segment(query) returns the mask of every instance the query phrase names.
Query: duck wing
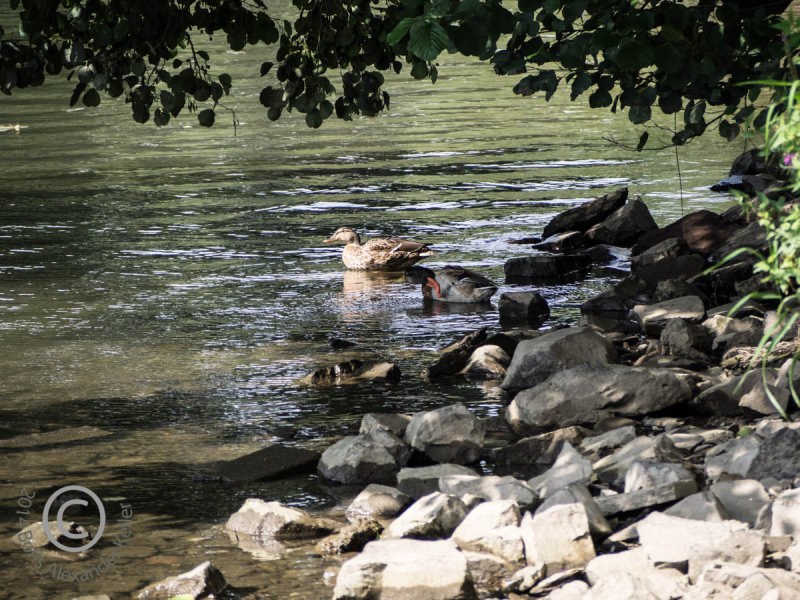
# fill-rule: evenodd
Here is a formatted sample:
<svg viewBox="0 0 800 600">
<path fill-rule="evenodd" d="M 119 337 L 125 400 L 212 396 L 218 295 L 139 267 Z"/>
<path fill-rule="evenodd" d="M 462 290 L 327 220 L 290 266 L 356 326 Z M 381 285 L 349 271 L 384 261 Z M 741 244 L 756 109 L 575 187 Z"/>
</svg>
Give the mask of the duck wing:
<svg viewBox="0 0 800 600">
<path fill-rule="evenodd" d="M 443 268 L 440 272 L 440 277 L 443 276 L 454 283 L 463 284 L 471 284 L 477 287 L 491 287 L 498 288 L 495 283 L 482 274 L 462 267 L 449 265 Z"/>
<path fill-rule="evenodd" d="M 385 251 L 394 253 L 399 252 L 408 253 L 433 252 L 426 244 L 410 240 L 399 238 L 376 238 L 369 241 L 364 245 L 371 250 L 380 251 Z"/>
</svg>

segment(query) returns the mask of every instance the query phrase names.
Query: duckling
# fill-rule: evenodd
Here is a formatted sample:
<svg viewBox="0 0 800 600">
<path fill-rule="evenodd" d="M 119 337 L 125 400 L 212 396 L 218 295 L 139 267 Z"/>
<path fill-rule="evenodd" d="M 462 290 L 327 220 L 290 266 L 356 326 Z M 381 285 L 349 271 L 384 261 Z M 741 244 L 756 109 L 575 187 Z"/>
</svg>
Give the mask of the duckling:
<svg viewBox="0 0 800 600">
<path fill-rule="evenodd" d="M 406 270 L 405 277 L 408 282 L 422 285 L 422 294 L 424 298 L 460 303 L 486 303 L 499 288 L 496 284 L 482 274 L 459 266 L 447 265 L 436 274 L 430 269 L 422 267 L 412 267 Z"/>
<path fill-rule="evenodd" d="M 401 271 L 410 267 L 422 259 L 436 253 L 428 245 L 419 242 L 397 238 L 372 238 L 362 245 L 358 234 L 351 228 L 344 227 L 336 230 L 331 238 L 324 240 L 325 243 L 342 242 L 346 244 L 341 258 L 348 269 L 359 270 Z"/>
</svg>

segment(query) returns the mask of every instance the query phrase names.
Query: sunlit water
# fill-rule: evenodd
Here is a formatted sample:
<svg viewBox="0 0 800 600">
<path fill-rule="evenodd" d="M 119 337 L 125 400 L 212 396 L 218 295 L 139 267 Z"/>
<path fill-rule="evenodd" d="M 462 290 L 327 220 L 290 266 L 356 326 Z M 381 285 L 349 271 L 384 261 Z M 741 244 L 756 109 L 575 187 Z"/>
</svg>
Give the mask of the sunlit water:
<svg viewBox="0 0 800 600">
<path fill-rule="evenodd" d="M 230 544 L 219 525 L 251 495 L 316 509 L 343 505 L 347 497 L 308 476 L 241 486 L 199 483 L 192 476 L 214 461 L 237 456 L 274 441 L 321 449 L 335 437 L 354 431 L 365 411 L 417 411 L 462 400 L 481 416 L 497 415 L 506 402 L 499 390 L 456 381 L 430 384 L 418 376 L 439 348 L 484 325 L 499 330 L 496 308 L 462 311 L 422 306 L 419 291 L 395 275 L 372 275 L 344 270 L 339 248 L 320 243 L 339 226 L 352 226 L 364 236 L 400 236 L 429 241 L 440 253 L 425 263 L 433 268 L 451 263 L 477 268 L 502 284 L 504 261 L 532 251 L 511 241 L 540 234 L 545 222 L 559 211 L 622 186 L 642 195 L 661 225 L 697 208 L 723 209 L 732 199 L 708 191 L 742 147 L 725 146 L 712 135 L 680 151 L 681 183 L 672 151 L 636 154 L 607 142 L 606 136 L 634 145 L 638 136 L 624 119 L 557 97 L 552 103 L 512 96 L 512 80 L 495 77 L 486 66 L 445 57 L 436 86 L 399 77 L 389 80 L 393 110 L 375 119 L 327 123 L 318 131 L 307 130 L 300 114 L 270 124 L 256 97 L 264 81 L 255 76 L 263 56 L 249 52 L 221 55 L 222 69 L 234 74 L 234 97 L 225 100 L 241 121 L 236 136 L 224 110 L 211 130 L 200 128 L 190 114 L 162 129 L 133 123 L 124 104 L 106 100 L 98 109 L 68 109 L 69 86 L 56 82 L 0 100 L 0 399 L 0 438 L 89 425 L 111 432 L 105 437 L 53 445 L 4 448 L 1 460 L 2 537 L 8 539 L 18 530 L 15 512 L 21 487 L 37 491 L 36 510 L 53 490 L 69 483 L 88 486 L 111 504 L 125 498 L 135 509 L 134 537 L 110 575 L 85 583 L 59 582 L 37 573 L 20 550 L 4 541 L 0 584 L 10 598 L 52 598 L 104 592 L 120 598 L 151 582 L 210 558 L 244 594 L 267 598 L 330 596 L 321 572 L 336 559 L 312 559 L 303 546 L 277 561 L 261 561 Z M 399 385 L 311 388 L 299 386 L 296 380 L 320 365 L 372 356 L 398 363 L 404 375 Z M 625 254 L 576 283 L 536 287 L 552 305 L 551 325 L 575 321 L 578 306 L 625 267 Z M 332 336 L 359 344 L 346 353 L 329 350 Z M 104 547 L 102 542 L 78 563 L 89 564 Z M 500 292 L 528 288 L 502 285 Z M 22 124 L 18 133 L 1 127 Z"/>
</svg>

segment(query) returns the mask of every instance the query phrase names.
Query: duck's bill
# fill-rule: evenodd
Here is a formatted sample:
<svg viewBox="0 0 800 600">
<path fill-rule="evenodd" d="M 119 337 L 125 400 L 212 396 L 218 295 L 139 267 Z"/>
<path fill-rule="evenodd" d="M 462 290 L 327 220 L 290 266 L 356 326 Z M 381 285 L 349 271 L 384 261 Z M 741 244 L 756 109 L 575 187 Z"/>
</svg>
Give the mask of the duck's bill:
<svg viewBox="0 0 800 600">
<path fill-rule="evenodd" d="M 338 241 L 332 238 L 331 239 L 327 239 L 323 240 L 323 243 L 329 243 Z"/>
</svg>

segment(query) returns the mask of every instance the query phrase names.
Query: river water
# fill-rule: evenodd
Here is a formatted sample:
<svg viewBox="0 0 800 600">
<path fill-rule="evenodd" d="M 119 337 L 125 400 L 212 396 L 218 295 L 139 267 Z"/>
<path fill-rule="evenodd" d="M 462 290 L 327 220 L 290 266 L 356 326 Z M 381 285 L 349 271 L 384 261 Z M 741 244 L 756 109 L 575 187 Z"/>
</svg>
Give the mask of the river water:
<svg viewBox="0 0 800 600">
<path fill-rule="evenodd" d="M 426 266 L 459 264 L 476 268 L 502 284 L 504 261 L 531 251 L 511 241 L 536 235 L 557 212 L 624 185 L 643 196 L 660 225 L 698 208 L 725 209 L 732 200 L 707 189 L 724 175 L 742 144 L 726 145 L 713 134 L 680 150 L 681 182 L 673 151 L 634 153 L 603 140 L 609 136 L 634 146 L 638 137 L 624 119 L 559 95 L 550 103 L 512 95 L 513 79 L 496 77 L 486 65 L 443 56 L 437 84 L 391 77 L 392 110 L 381 117 L 345 123 L 331 119 L 319 130 L 308 130 L 301 114 L 270 123 L 258 102 L 260 53 L 250 50 L 214 56 L 234 78 L 234 95 L 224 101 L 240 121 L 235 133 L 229 113 L 220 110 L 214 129 L 200 128 L 188 113 L 165 128 L 134 124 L 124 103 L 106 99 L 97 109 L 68 108 L 70 86 L 60 81 L 0 99 L 0 423 L 1 587 L 9 598 L 63 598 L 100 592 L 122 599 L 144 585 L 211 559 L 246 596 L 262 598 L 326 598 L 332 590 L 322 571 L 338 561 L 313 559 L 302 546 L 275 561 L 245 553 L 230 542 L 220 526 L 250 495 L 316 509 L 345 505 L 346 497 L 309 476 L 234 487 L 193 480 L 209 463 L 253 451 L 272 441 L 319 449 L 356 428 L 365 411 L 417 411 L 463 401 L 480 416 L 498 415 L 505 403 L 500 391 L 463 382 L 425 383 L 418 374 L 438 349 L 482 325 L 499 329 L 496 308 L 463 311 L 423 308 L 419 291 L 396 275 L 373 276 L 344 270 L 340 248 L 320 243 L 340 226 L 352 226 L 365 237 L 389 235 L 425 240 L 440 251 Z M 108 574 L 81 583 L 60 581 L 37 570 L 27 555 L 7 541 L 17 530 L 22 491 L 35 494 L 30 515 L 41 519 L 42 504 L 52 491 L 72 483 L 94 489 L 107 506 L 127 502 L 134 508 L 133 536 Z M 400 385 L 304 388 L 296 380 L 315 368 L 349 358 L 372 356 L 398 363 L 404 375 Z M 537 287 L 554 311 L 546 327 L 575 321 L 579 304 L 620 273 L 625 254 L 609 267 L 598 268 L 584 282 Z M 108 434 L 59 443 L 24 435 L 93 426 Z M 112 542 L 102 543 L 70 564 L 86 568 Z M 327 343 L 332 336 L 357 342 L 352 352 L 333 352 Z"/>
</svg>

